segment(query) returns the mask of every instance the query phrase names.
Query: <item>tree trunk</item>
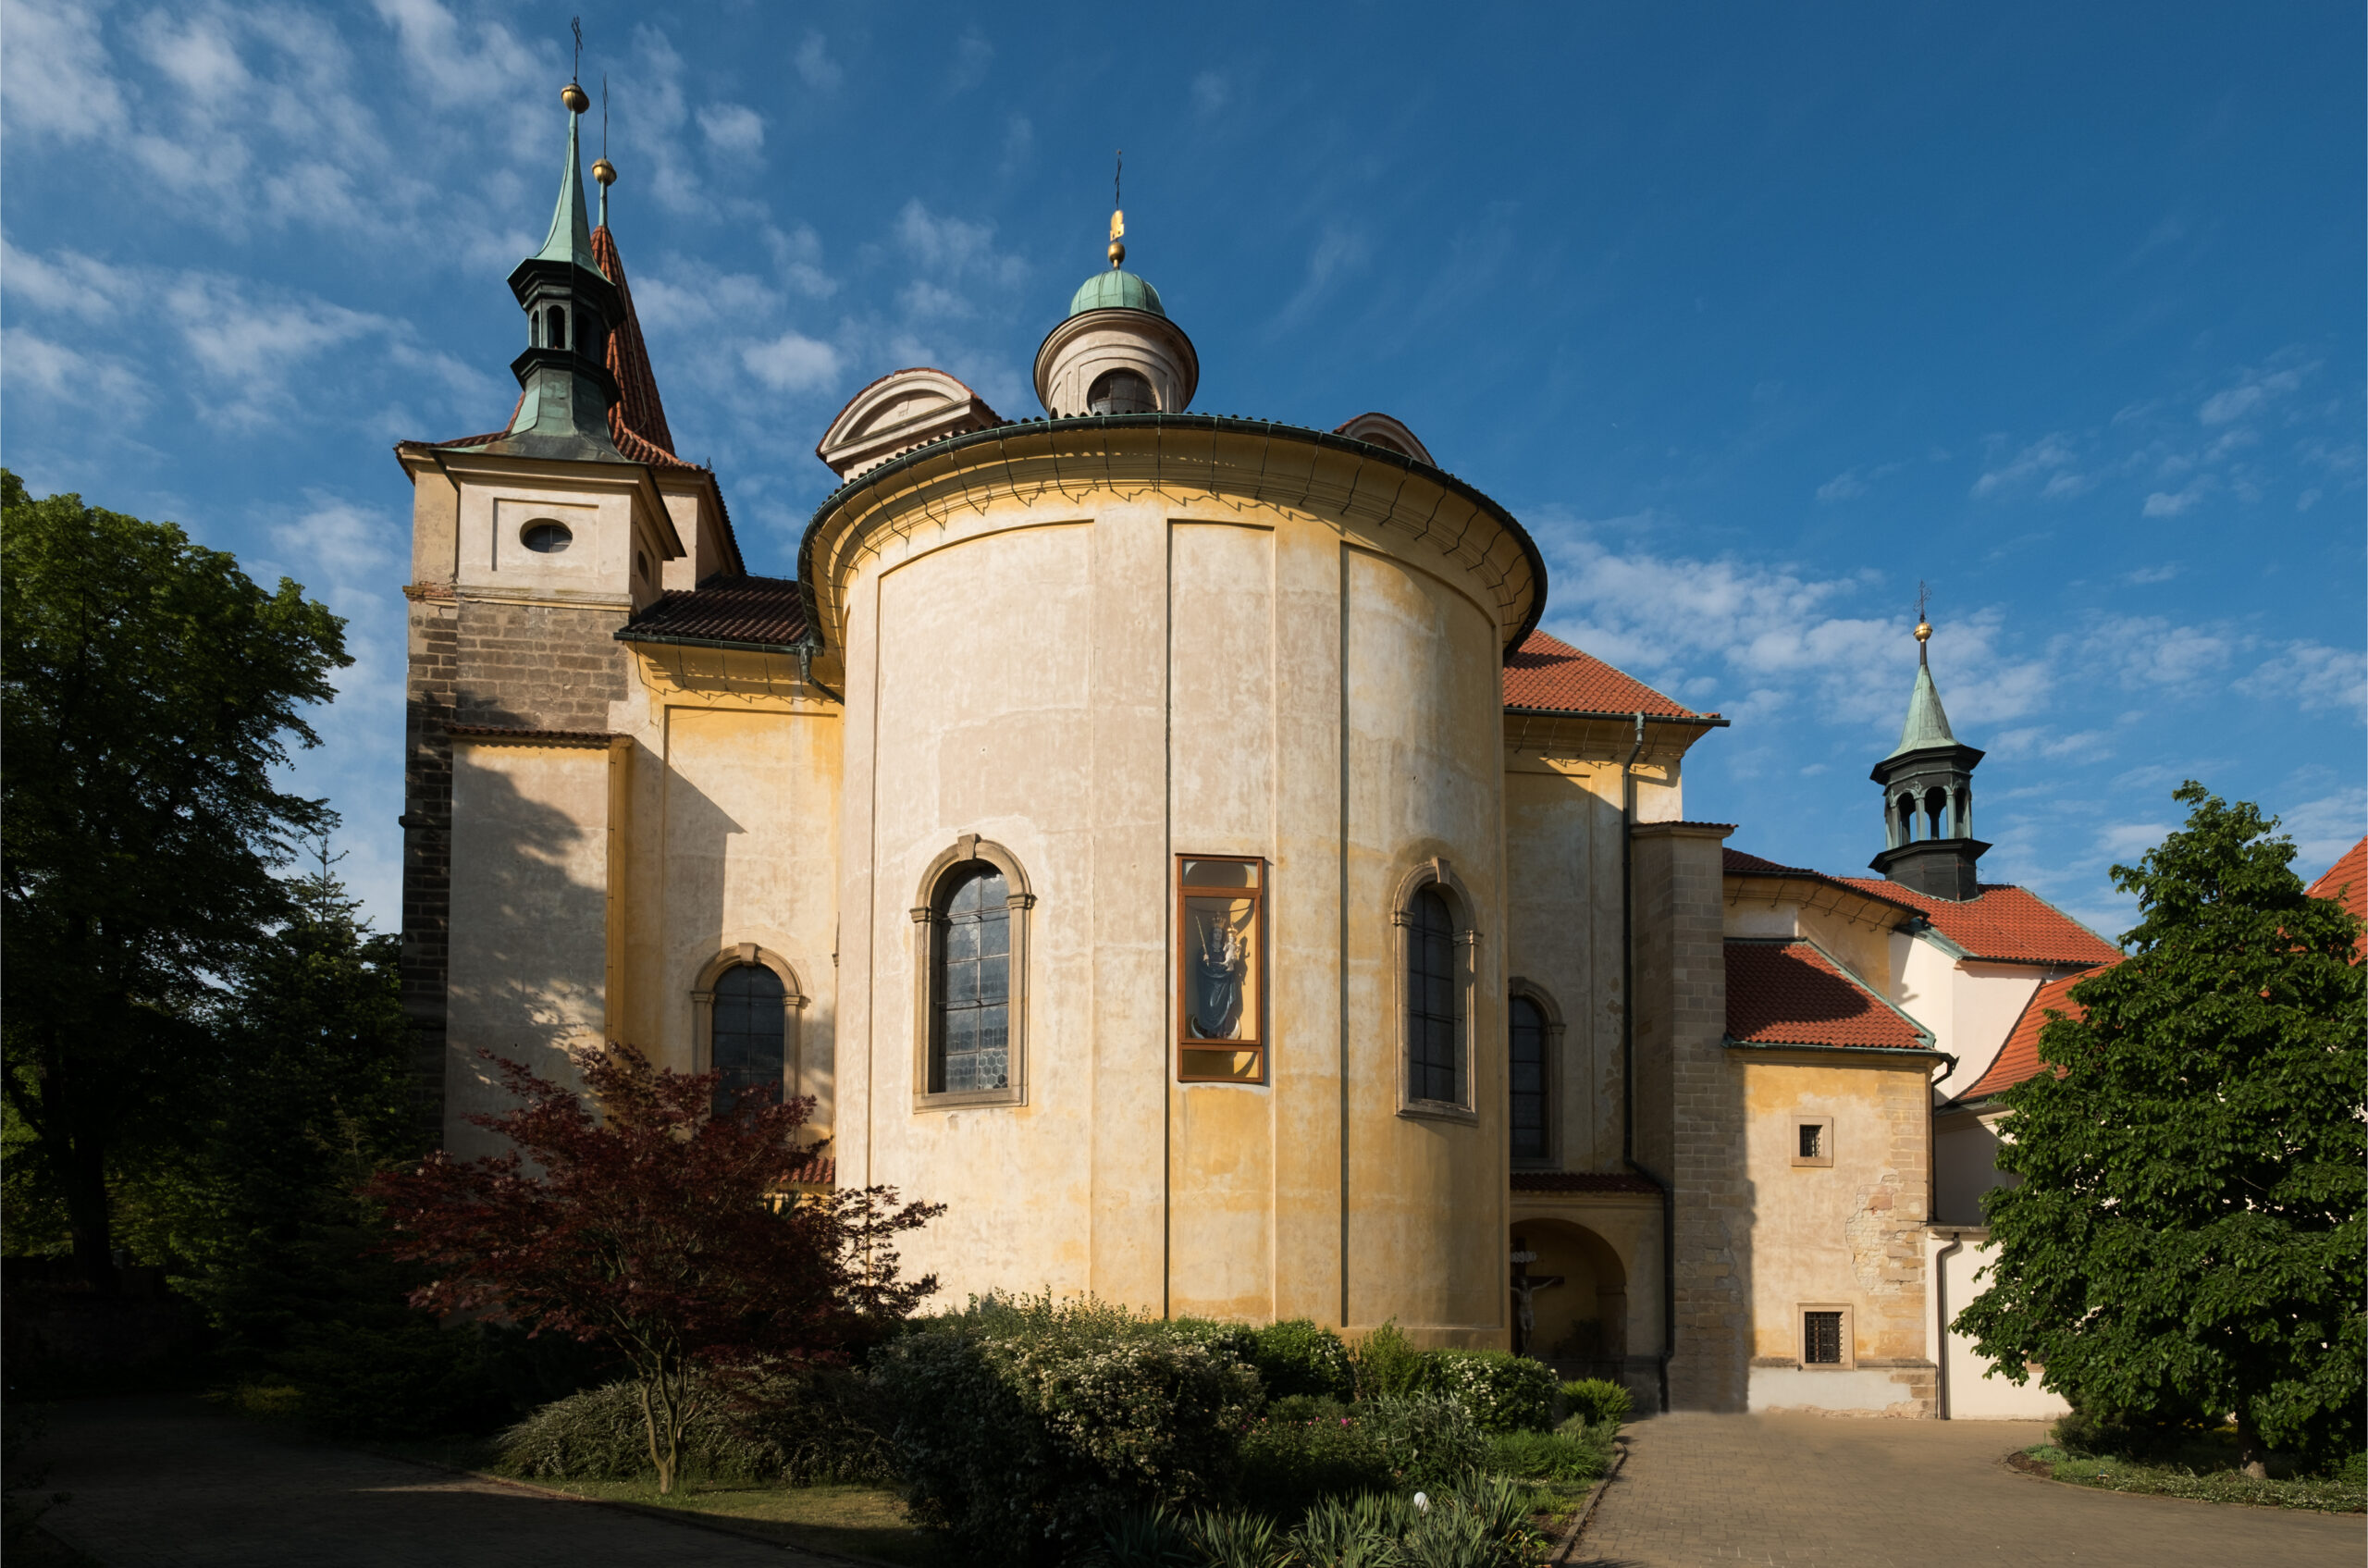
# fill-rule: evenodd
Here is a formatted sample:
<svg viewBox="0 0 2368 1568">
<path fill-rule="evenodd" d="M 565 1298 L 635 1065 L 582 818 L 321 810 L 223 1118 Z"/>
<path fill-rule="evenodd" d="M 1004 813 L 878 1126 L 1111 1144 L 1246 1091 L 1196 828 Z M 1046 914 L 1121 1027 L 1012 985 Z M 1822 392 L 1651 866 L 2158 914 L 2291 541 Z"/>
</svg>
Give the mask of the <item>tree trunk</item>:
<svg viewBox="0 0 2368 1568">
<path fill-rule="evenodd" d="M 2261 1438 L 2257 1426 L 2248 1410 L 2240 1406 L 2236 1415 L 2242 1473 L 2251 1479 L 2267 1480 L 2267 1451 Z"/>
<path fill-rule="evenodd" d="M 92 1290 L 103 1294 L 114 1294 L 119 1286 L 113 1258 L 111 1219 L 103 1151 L 88 1137 L 77 1138 L 49 1158 L 51 1169 L 59 1185 L 67 1211 L 77 1268 Z"/>
</svg>

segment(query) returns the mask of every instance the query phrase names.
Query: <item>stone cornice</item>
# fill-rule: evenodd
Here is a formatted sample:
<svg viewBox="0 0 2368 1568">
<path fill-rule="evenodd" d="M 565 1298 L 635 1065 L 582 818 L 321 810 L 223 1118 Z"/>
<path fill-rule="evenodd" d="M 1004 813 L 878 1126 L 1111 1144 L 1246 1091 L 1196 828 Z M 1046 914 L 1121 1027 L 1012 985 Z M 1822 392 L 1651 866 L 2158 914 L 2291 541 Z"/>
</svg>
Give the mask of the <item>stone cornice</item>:
<svg viewBox="0 0 2368 1568">
<path fill-rule="evenodd" d="M 1422 541 L 1480 584 L 1493 606 L 1504 648 L 1515 648 L 1535 626 L 1546 598 L 1546 567 L 1534 541 L 1504 508 L 1466 483 L 1410 457 L 1326 432 L 1230 416 L 1189 414 L 1125 415 L 1018 422 L 948 438 L 866 472 L 821 503 L 805 533 L 796 574 L 813 596 L 816 632 L 834 652 L 843 648 L 846 611 L 840 586 L 865 555 L 878 555 L 888 539 L 966 512 L 981 514 L 1000 500 L 1032 503 L 1052 495 L 1082 502 L 1093 493 L 1212 498 L 1222 504 L 1271 506 Z"/>
</svg>

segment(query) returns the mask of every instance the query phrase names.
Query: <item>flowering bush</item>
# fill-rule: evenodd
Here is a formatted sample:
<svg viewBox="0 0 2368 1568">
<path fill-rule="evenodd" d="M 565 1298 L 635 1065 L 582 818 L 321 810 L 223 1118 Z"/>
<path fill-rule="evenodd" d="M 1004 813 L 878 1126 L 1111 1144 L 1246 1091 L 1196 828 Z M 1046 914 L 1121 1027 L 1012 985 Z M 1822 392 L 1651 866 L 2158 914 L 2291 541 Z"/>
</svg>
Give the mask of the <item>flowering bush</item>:
<svg viewBox="0 0 2368 1568">
<path fill-rule="evenodd" d="M 1366 1403 L 1363 1425 L 1401 1487 L 1438 1486 L 1461 1476 L 1486 1459 L 1490 1438 L 1461 1399 L 1426 1392 L 1402 1395 L 1386 1395 Z"/>
<path fill-rule="evenodd" d="M 1544 1363 L 1496 1350 L 1437 1350 L 1425 1353 L 1421 1388 L 1462 1402 L 1484 1431 L 1494 1433 L 1550 1428 L 1559 1380 L 1551 1368 Z"/>
<path fill-rule="evenodd" d="M 1354 1392 L 1354 1380 L 1347 1349 L 1338 1334 L 1308 1319 L 1280 1321 L 1254 1332 L 1249 1358 L 1258 1370 L 1270 1399 L 1310 1396 L 1346 1400 Z"/>
<path fill-rule="evenodd" d="M 1209 1346 L 1211 1326 L 1165 1323 L 1092 1301 L 1054 1303 L 1048 1294 L 1037 1298 L 976 1297 L 965 1311 L 929 1320 L 874 1352 L 871 1370 L 893 1412 L 894 1438 L 906 1500 L 916 1519 L 945 1526 L 968 1561 L 1013 1564 L 1061 1561 L 1100 1536 L 1103 1521 L 1129 1508 L 1201 1502 L 1230 1483 L 1237 1445 L 1262 1401 L 1258 1377 L 1246 1364 Z"/>
</svg>

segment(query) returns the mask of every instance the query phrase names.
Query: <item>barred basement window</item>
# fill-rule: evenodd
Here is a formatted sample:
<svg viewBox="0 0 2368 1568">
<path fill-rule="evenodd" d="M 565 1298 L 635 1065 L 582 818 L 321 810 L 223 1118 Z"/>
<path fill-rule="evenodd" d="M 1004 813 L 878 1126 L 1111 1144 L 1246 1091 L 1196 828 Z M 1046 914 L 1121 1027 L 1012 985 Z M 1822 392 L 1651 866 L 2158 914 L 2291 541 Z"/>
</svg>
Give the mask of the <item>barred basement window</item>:
<svg viewBox="0 0 2368 1568">
<path fill-rule="evenodd" d="M 1804 1363 L 1809 1364 L 1841 1365 L 1844 1358 L 1843 1331 L 1844 1313 L 1838 1311 L 1811 1311 L 1804 1314 Z"/>
</svg>

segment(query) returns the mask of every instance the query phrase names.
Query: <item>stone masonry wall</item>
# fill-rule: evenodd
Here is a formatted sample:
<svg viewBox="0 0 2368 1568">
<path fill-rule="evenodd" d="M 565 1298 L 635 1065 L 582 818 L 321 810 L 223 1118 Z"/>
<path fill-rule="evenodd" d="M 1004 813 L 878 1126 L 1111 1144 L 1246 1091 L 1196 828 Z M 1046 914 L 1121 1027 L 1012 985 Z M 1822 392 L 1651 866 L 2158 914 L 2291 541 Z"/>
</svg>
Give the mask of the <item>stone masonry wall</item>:
<svg viewBox="0 0 2368 1568">
<path fill-rule="evenodd" d="M 623 610 L 466 600 L 439 585 L 410 590 L 401 994 L 413 1036 L 413 1112 L 422 1145 L 435 1147 L 442 1138 L 449 956 L 453 724 L 582 731 L 607 731 L 611 703 L 629 695 L 630 654 L 612 636 L 626 619 Z"/>
<path fill-rule="evenodd" d="M 1668 1374 L 1672 1408 L 1737 1411 L 1745 1407 L 1751 1337 L 1752 1193 L 1746 1171 L 1743 1077 L 1725 1051 L 1722 841 L 1728 829 L 1697 824 L 1659 823 L 1636 826 L 1634 846 L 1639 1151 L 1673 1189 L 1672 1268 L 1675 1331 Z"/>
</svg>

